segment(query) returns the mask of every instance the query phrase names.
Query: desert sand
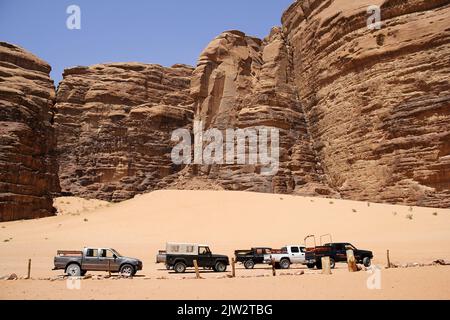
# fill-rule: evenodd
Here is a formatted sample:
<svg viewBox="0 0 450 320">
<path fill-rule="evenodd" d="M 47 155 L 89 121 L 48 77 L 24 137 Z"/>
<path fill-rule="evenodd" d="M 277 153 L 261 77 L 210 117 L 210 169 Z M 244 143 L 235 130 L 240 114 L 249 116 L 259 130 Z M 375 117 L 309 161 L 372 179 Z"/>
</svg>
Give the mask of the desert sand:
<svg viewBox="0 0 450 320">
<path fill-rule="evenodd" d="M 34 220 L 0 223 L 0 276 L 15 273 L 20 277 L 26 276 L 28 258 L 32 259 L 32 280 L 0 281 L 0 299 L 397 299 L 450 299 L 450 266 L 436 266 L 386 269 L 386 249 L 391 251 L 391 262 L 400 265 L 411 263 L 430 263 L 436 259 L 450 260 L 450 210 L 378 204 L 341 200 L 239 192 L 210 191 L 158 191 L 116 204 L 69 198 L 58 199 L 55 204 L 62 212 L 58 216 Z M 181 275 L 173 274 L 154 262 L 157 251 L 165 248 L 166 241 L 194 242 L 207 243 L 215 253 L 233 254 L 234 250 L 260 246 L 280 247 L 289 244 L 301 244 L 307 234 L 321 234 L 331 233 L 335 242 L 350 242 L 359 248 L 372 250 L 375 256 L 373 263 L 381 267 L 381 290 L 369 290 L 366 283 L 371 275 L 366 270 L 350 274 L 343 263 L 330 276 L 323 275 L 317 270 L 309 270 L 303 266 L 294 266 L 291 270 L 278 272 L 277 277 L 272 277 L 270 269 L 263 265 L 254 270 L 246 270 L 238 264 L 237 278 L 231 279 L 222 274 L 207 272 L 202 273 L 203 280 L 196 280 L 192 272 Z M 61 273 L 53 270 L 53 258 L 58 249 L 80 249 L 85 246 L 113 247 L 124 255 L 140 258 L 144 263 L 144 268 L 134 279 L 82 280 L 80 290 L 69 290 L 65 280 L 48 281 Z"/>
</svg>

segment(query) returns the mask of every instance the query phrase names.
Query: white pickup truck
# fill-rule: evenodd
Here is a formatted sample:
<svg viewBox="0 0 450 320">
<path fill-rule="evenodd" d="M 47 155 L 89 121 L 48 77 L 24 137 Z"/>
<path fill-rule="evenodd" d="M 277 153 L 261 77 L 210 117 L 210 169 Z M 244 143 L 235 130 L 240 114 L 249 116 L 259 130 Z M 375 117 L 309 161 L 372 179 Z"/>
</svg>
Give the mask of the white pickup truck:
<svg viewBox="0 0 450 320">
<path fill-rule="evenodd" d="M 278 250 L 272 250 L 270 254 L 266 254 L 264 257 L 264 263 L 271 264 L 274 262 L 276 268 L 289 269 L 291 264 L 306 264 L 305 254 L 306 252 L 306 247 L 302 245 L 288 245 Z"/>
</svg>

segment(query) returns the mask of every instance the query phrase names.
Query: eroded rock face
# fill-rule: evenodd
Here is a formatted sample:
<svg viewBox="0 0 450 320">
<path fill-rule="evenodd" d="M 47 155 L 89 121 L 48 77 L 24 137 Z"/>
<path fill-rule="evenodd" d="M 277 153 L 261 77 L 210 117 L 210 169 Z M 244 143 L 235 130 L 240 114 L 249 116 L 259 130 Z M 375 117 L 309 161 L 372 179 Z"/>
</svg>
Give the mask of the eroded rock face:
<svg viewBox="0 0 450 320">
<path fill-rule="evenodd" d="M 170 68 L 136 63 L 122 63 L 67 69 L 58 90 L 55 122 L 58 140 L 59 172 L 63 191 L 67 194 L 110 201 L 122 201 L 140 193 L 163 188 L 234 190 L 328 196 L 350 199 L 450 208 L 450 85 L 448 79 L 450 68 L 450 0 L 375 0 L 365 1 L 329 0 L 297 0 L 283 15 L 281 28 L 274 28 L 263 41 L 235 30 L 225 32 L 212 41 L 202 53 L 196 69 L 180 64 Z M 54 152 L 55 140 L 52 126 L 54 90 L 48 75 L 51 67 L 15 46 L 0 44 L 0 149 L 0 207 L 3 219 L 44 216 L 52 213 L 51 195 L 59 190 Z M 215 128 L 220 130 L 271 127 L 280 129 L 280 168 L 275 176 L 261 176 L 262 165 L 194 165 L 183 167 L 172 164 L 170 153 L 174 144 L 170 140 L 173 130 L 185 127 L 191 129 L 194 119 L 204 122 L 204 130 Z M 381 6 L 382 26 L 381 30 L 369 30 L 367 8 L 373 5 Z"/>
<path fill-rule="evenodd" d="M 450 86 L 449 82 L 450 66 L 450 9 L 448 0 L 420 0 L 396 1 L 301 0 L 293 4 L 283 15 L 283 31 L 293 54 L 293 67 L 296 86 L 307 117 L 315 151 L 323 166 L 329 185 L 341 194 L 344 198 L 416 205 L 443 207 L 450 207 Z M 368 30 L 367 25 L 367 7 L 374 4 L 381 6 L 383 24 L 381 30 Z"/>
<path fill-rule="evenodd" d="M 406 1 L 386 0 L 370 1 L 322 0 L 298 0 L 286 11 L 282 19 L 282 29 L 273 29 L 269 37 L 263 40 L 252 38 L 238 31 L 225 32 L 211 42 L 201 55 L 192 80 L 192 94 L 195 101 L 196 117 L 206 123 L 206 128 L 242 128 L 265 125 L 281 129 L 281 169 L 275 177 L 261 177 L 258 166 L 202 166 L 199 175 L 213 180 L 228 189 L 286 193 L 338 195 L 348 199 L 363 200 L 441 207 L 450 207 L 450 88 L 448 77 L 450 66 L 450 30 L 448 26 L 450 11 L 448 0 L 420 0 Z M 368 8 L 376 4 L 381 8 L 382 26 L 380 30 L 368 29 Z"/>
<path fill-rule="evenodd" d="M 171 136 L 173 130 L 191 125 L 193 117 L 192 101 L 189 95 L 190 78 L 194 68 L 183 65 L 175 65 L 169 69 L 161 66 L 135 63 L 118 63 L 86 67 L 78 67 L 66 70 L 57 94 L 57 114 L 55 120 L 57 129 L 61 184 L 63 192 L 76 196 L 112 201 L 120 201 L 128 199 L 139 193 L 152 191 L 161 179 L 178 171 L 180 168 L 172 164 L 170 157 L 172 147 Z"/>
<path fill-rule="evenodd" d="M 264 192 L 286 193 L 331 194 L 332 190 L 322 183 L 323 177 L 319 161 L 313 151 L 309 134 L 301 103 L 298 99 L 293 77 L 290 48 L 286 44 L 283 34 L 278 28 L 274 28 L 269 36 L 263 40 L 250 37 L 239 31 L 231 31 L 225 32 L 212 41 L 200 56 L 198 64 L 193 76 L 191 93 L 195 101 L 196 119 L 203 121 L 206 129 L 216 128 L 220 130 L 233 129 L 257 128 L 263 126 L 277 128 L 280 132 L 280 168 L 275 176 L 261 176 L 261 165 L 222 165 L 202 166 L 199 171 L 199 175 L 208 177 L 229 190 L 242 190 Z"/>
<path fill-rule="evenodd" d="M 47 63 L 17 46 L 0 42 L 0 221 L 6 221 L 46 217 L 54 214 L 52 197 L 59 192 L 58 169 L 56 154 L 56 141 L 53 123 L 55 92 L 53 82 L 49 76 L 51 69 Z"/>
</svg>

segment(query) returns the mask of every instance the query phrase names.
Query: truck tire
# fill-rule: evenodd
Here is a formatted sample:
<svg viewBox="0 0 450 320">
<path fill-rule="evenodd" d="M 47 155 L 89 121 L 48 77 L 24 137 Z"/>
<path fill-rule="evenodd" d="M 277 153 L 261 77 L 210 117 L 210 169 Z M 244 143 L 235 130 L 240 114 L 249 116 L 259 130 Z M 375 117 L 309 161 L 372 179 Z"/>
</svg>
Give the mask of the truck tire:
<svg viewBox="0 0 450 320">
<path fill-rule="evenodd" d="M 320 260 L 316 262 L 316 266 L 318 270 L 321 270 L 322 268 L 322 264 Z"/>
<path fill-rule="evenodd" d="M 283 258 L 280 262 L 280 268 L 283 269 L 288 269 L 290 268 L 290 264 L 291 264 L 289 260 L 289 259 L 284 258 L 284 260 Z"/>
<path fill-rule="evenodd" d="M 335 269 L 336 264 L 334 259 L 330 257 L 330 267 L 331 269 Z"/>
<path fill-rule="evenodd" d="M 120 275 L 127 277 L 131 277 L 134 276 L 135 272 L 135 270 L 133 266 L 129 264 L 125 264 L 121 266 L 120 271 Z"/>
<path fill-rule="evenodd" d="M 311 263 L 307 264 L 307 267 L 310 269 L 314 269 L 315 268 L 315 264 L 314 263 Z"/>
<path fill-rule="evenodd" d="M 256 264 L 252 261 L 254 260 L 247 260 L 246 262 L 245 260 L 244 267 L 247 269 L 253 269 L 255 265 Z"/>
<path fill-rule="evenodd" d="M 174 271 L 177 273 L 184 273 L 186 270 L 186 264 L 183 262 L 177 262 L 174 266 Z"/>
<path fill-rule="evenodd" d="M 66 268 L 66 274 L 71 277 L 80 277 L 82 273 L 81 269 L 79 265 L 75 263 L 71 263 L 73 264 L 69 264 Z"/>
<path fill-rule="evenodd" d="M 214 271 L 217 272 L 225 272 L 227 268 L 227 267 L 225 263 L 221 261 L 220 261 L 216 262 L 216 263 L 214 267 Z"/>
<path fill-rule="evenodd" d="M 370 267 L 371 265 L 371 259 L 369 257 L 365 257 L 363 260 L 363 265 L 366 267 Z"/>
</svg>

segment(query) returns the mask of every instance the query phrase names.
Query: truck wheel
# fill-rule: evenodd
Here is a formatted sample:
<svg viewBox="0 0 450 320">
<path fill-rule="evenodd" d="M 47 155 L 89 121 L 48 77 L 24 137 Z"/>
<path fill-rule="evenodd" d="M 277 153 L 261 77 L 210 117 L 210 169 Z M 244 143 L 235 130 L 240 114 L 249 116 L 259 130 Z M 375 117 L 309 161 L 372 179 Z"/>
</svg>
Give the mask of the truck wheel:
<svg viewBox="0 0 450 320">
<path fill-rule="evenodd" d="M 371 259 L 369 257 L 365 257 L 363 260 L 363 263 L 365 267 L 370 267 L 371 265 Z"/>
<path fill-rule="evenodd" d="M 174 267 L 175 272 L 178 273 L 184 273 L 186 270 L 186 265 L 182 262 L 177 262 Z"/>
<path fill-rule="evenodd" d="M 225 272 L 227 268 L 226 264 L 224 262 L 220 261 L 219 261 L 215 264 L 214 269 L 214 271 L 219 272 Z"/>
<path fill-rule="evenodd" d="M 280 262 L 280 268 L 283 269 L 288 269 L 290 268 L 290 264 L 291 264 L 289 260 L 287 259 L 282 259 Z"/>
<path fill-rule="evenodd" d="M 314 269 L 315 265 L 314 263 L 309 263 L 311 264 L 307 264 L 307 267 L 310 269 Z"/>
<path fill-rule="evenodd" d="M 134 267 L 128 264 L 124 264 L 120 269 L 120 275 L 127 277 L 132 277 L 135 273 Z"/>
<path fill-rule="evenodd" d="M 316 262 L 316 266 L 318 270 L 321 270 L 322 269 L 322 265 L 321 261 L 317 261 L 319 262 Z"/>
<path fill-rule="evenodd" d="M 71 277 L 80 277 L 81 275 L 81 269 L 79 265 L 74 263 L 69 265 L 68 265 L 66 269 L 66 274 Z"/>
<path fill-rule="evenodd" d="M 331 269 L 335 269 L 335 264 L 336 266 L 335 260 L 332 258 L 330 258 L 330 267 Z"/>
<path fill-rule="evenodd" d="M 253 269 L 255 265 L 256 264 L 252 261 L 254 260 L 247 260 L 246 262 L 245 260 L 244 267 L 247 269 Z"/>
</svg>

